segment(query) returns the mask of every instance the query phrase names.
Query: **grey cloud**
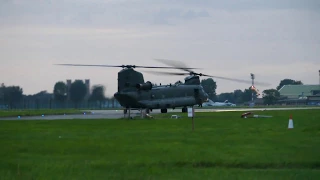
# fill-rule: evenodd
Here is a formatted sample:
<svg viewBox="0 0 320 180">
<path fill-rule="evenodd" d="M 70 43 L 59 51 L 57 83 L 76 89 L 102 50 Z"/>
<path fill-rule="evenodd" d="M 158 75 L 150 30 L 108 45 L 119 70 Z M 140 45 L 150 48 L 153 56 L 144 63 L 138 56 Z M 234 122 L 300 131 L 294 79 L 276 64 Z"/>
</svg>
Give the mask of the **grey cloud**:
<svg viewBox="0 0 320 180">
<path fill-rule="evenodd" d="M 208 17 L 210 16 L 208 12 L 204 10 L 200 11 L 188 9 L 189 10 L 177 9 L 161 9 L 161 10 L 154 12 L 152 13 L 154 14 L 149 14 L 152 16 L 151 23 L 162 24 L 174 24 L 178 21 L 182 19 L 185 20 L 189 20 L 202 17 Z"/>
<path fill-rule="evenodd" d="M 188 12 L 183 13 L 183 14 L 182 16 L 187 19 L 191 19 L 199 17 L 210 17 L 210 15 L 207 11 L 203 10 L 198 12 L 191 10 L 186 11 Z"/>
<path fill-rule="evenodd" d="M 40 1 L 30 0 L 28 1 L 17 1 L 18 3 L 14 3 L 15 1 L 3 1 L 0 7 L 0 20 L 1 24 L 22 24 L 20 23 L 74 26 L 118 26 L 123 24 L 130 25 L 137 25 L 141 24 L 148 25 L 153 24 L 170 25 L 189 20 L 211 16 L 210 11 L 222 10 L 233 11 L 262 10 L 260 9 L 297 9 L 318 10 L 314 12 L 319 12 L 320 8 L 320 1 L 314 0 L 283 0 L 279 1 L 275 0 L 261 1 L 246 0 L 230 1 L 206 0 L 186 0 L 182 1 L 178 0 L 144 0 L 136 1 L 120 0 L 109 1 L 91 0 L 69 1 L 65 2 L 59 1 Z"/>
<path fill-rule="evenodd" d="M 35 93 L 43 89 L 52 90 L 52 85 L 55 81 L 67 78 L 90 78 L 94 82 L 108 84 L 108 90 L 110 95 L 116 91 L 116 78 L 112 79 L 107 77 L 114 77 L 119 69 L 69 68 L 53 67 L 52 64 L 57 63 L 125 64 L 150 65 L 154 63 L 151 58 L 164 58 L 182 60 L 191 67 L 206 68 L 201 72 L 221 76 L 225 76 L 250 79 L 249 72 L 257 73 L 257 80 L 271 82 L 276 86 L 281 78 L 290 78 L 299 79 L 311 83 L 318 80 L 316 68 L 319 67 L 320 15 L 316 10 L 318 1 L 307 1 L 289 0 L 277 1 L 273 0 L 265 1 L 248 1 L 187 0 L 183 1 L 167 0 L 106 1 L 102 0 L 70 0 L 65 3 L 61 1 L 16 0 L 14 1 L 0 1 L 0 43 L 1 58 L 5 63 L 0 68 L 1 72 L 8 75 L 4 77 L 4 82 L 22 85 L 27 93 Z M 218 80 L 218 92 L 229 91 L 238 88 L 247 87 Z M 171 83 L 172 77 L 159 77 L 146 74 L 146 79 L 156 82 Z M 33 66 L 38 66 L 34 71 L 24 72 L 25 67 L 30 66 L 31 61 Z M 50 79 L 44 84 L 36 84 L 46 78 Z M 19 71 L 19 76 L 15 75 L 14 71 Z M 19 25 L 17 28 L 8 24 Z M 182 79 L 184 77 L 178 77 L 173 80 Z"/>
<path fill-rule="evenodd" d="M 213 9 L 230 10 L 238 10 L 236 11 L 243 10 L 251 10 L 272 9 L 302 9 L 319 11 L 320 9 L 320 1 L 316 0 L 238 0 L 234 1 L 208 0 L 186 0 L 182 1 L 178 0 L 154 0 L 151 2 L 160 4 L 181 5 L 190 7 L 199 7 L 204 8 L 204 7 Z"/>
<path fill-rule="evenodd" d="M 0 21 L 4 24 L 19 24 L 23 23 L 34 24 L 47 24 L 51 25 L 54 24 L 58 25 L 77 26 L 85 25 L 102 26 L 115 25 L 123 23 L 130 24 L 166 24 L 173 23 L 177 20 L 184 20 L 193 19 L 199 17 L 208 17 L 209 13 L 203 9 L 201 10 L 189 8 L 188 9 L 180 7 L 160 6 L 155 5 L 148 2 L 130 2 L 117 2 L 109 3 L 97 1 L 82 1 L 75 3 L 72 1 L 64 3 L 57 1 L 46 1 L 38 3 L 31 3 L 35 1 L 26 1 L 18 4 L 12 3 L 3 3 L 1 7 Z"/>
</svg>

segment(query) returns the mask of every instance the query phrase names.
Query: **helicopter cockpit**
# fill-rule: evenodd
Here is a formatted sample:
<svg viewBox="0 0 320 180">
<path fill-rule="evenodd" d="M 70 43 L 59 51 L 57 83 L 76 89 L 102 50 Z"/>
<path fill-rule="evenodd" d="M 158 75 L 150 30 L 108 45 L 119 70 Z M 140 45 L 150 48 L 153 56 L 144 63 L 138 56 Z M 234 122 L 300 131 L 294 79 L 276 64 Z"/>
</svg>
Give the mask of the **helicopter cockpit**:
<svg viewBox="0 0 320 180">
<path fill-rule="evenodd" d="M 204 97 L 203 96 L 203 101 L 206 102 L 210 101 L 209 100 L 209 96 L 204 90 L 202 86 L 200 86 L 201 95 L 202 93 Z"/>
</svg>

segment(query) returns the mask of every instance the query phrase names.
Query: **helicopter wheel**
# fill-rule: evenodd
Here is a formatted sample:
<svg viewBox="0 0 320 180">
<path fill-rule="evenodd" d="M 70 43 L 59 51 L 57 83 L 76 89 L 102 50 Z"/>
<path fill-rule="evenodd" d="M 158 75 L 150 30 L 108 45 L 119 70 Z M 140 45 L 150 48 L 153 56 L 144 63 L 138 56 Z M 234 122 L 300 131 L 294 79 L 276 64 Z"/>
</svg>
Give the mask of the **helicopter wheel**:
<svg viewBox="0 0 320 180">
<path fill-rule="evenodd" d="M 161 113 L 167 113 L 167 109 L 161 109 Z"/>
<path fill-rule="evenodd" d="M 188 112 L 187 111 L 187 107 L 183 107 L 182 109 L 182 113 Z"/>
</svg>

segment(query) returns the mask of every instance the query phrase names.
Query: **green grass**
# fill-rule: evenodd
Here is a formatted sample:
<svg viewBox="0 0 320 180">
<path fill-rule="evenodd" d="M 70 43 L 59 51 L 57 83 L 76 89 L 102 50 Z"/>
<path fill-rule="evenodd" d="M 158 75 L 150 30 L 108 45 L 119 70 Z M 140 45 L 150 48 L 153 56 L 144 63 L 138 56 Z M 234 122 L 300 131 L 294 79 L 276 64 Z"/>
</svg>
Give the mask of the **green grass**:
<svg viewBox="0 0 320 180">
<path fill-rule="evenodd" d="M 241 112 L 197 113 L 194 120 L 196 129 L 192 132 L 191 119 L 186 117 L 186 114 L 176 113 L 182 115 L 182 119 L 169 119 L 170 114 L 155 115 L 155 119 L 117 120 L 66 120 L 44 121 L 25 121 L 21 120 L 7 121 L 0 121 L 0 179 L 119 179 L 256 179 L 318 179 L 320 175 L 320 110 L 296 110 L 294 111 L 260 111 L 254 113 L 264 115 L 272 115 L 272 118 L 240 118 Z M 287 130 L 289 114 L 293 115 L 294 129 Z"/>
<path fill-rule="evenodd" d="M 75 109 L 35 109 L 31 110 L 0 110 L 0 117 L 9 117 L 26 116 L 33 116 L 50 115 L 55 115 L 72 114 L 80 114 L 85 111 L 83 111 Z"/>
</svg>

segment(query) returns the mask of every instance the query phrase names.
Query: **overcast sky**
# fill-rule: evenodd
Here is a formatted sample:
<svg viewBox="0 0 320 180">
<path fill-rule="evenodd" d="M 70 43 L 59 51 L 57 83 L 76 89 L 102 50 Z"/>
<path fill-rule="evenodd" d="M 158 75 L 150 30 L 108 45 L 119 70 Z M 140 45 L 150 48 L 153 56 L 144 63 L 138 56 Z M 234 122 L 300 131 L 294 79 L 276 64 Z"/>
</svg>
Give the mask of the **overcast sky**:
<svg viewBox="0 0 320 180">
<path fill-rule="evenodd" d="M 55 0 L 1 0 L 0 5 L 0 81 L 8 85 L 18 85 L 22 87 L 25 94 L 33 94 L 43 90 L 52 92 L 55 82 L 70 79 L 90 79 L 92 85 L 101 84 L 106 86 L 108 96 L 112 96 L 117 91 L 117 73 L 121 68 L 75 67 L 65 67 L 52 65 L 58 63 L 101 64 L 119 65 L 126 64 L 165 66 L 152 59 L 157 58 L 172 59 L 182 61 L 190 67 L 204 68 L 200 72 L 213 75 L 232 77 L 250 80 L 250 73 L 256 74 L 256 81 L 271 83 L 266 87 L 257 87 L 261 92 L 265 89 L 275 88 L 283 78 L 289 78 L 301 81 L 306 84 L 315 84 L 319 83 L 320 55 L 320 1 L 316 0 L 223 0 L 83 0 L 69 0 L 65 1 Z M 236 89 L 244 89 L 251 85 L 215 79 L 217 83 L 217 92 L 231 92 Z M 161 76 L 145 73 L 145 81 L 165 84 L 183 80 L 184 76 Z"/>
</svg>

